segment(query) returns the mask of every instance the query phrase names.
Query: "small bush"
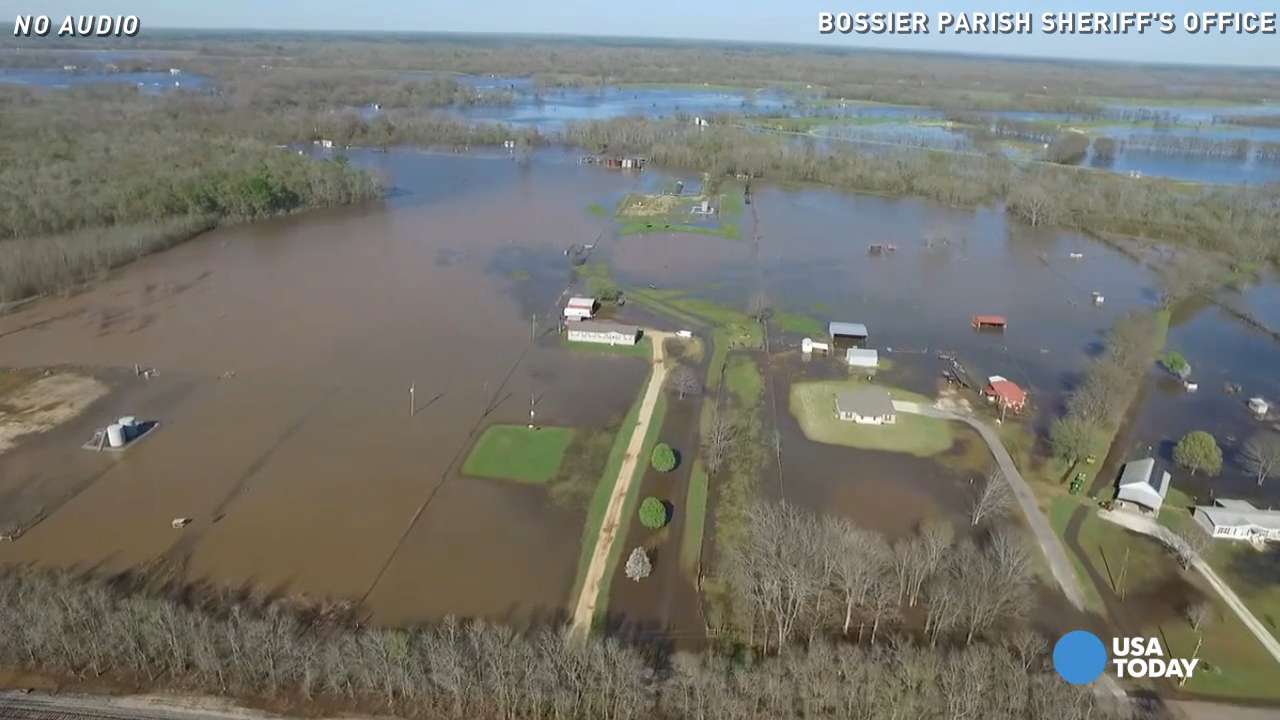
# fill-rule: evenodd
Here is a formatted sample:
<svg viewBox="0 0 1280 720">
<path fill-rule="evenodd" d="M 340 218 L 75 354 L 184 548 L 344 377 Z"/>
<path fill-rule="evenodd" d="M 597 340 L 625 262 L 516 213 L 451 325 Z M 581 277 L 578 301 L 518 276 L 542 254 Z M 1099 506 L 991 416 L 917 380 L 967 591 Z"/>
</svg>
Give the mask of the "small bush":
<svg viewBox="0 0 1280 720">
<path fill-rule="evenodd" d="M 675 452 L 667 443 L 659 443 L 654 447 L 651 457 L 652 467 L 660 472 L 669 472 L 677 466 L 677 460 Z"/>
<path fill-rule="evenodd" d="M 1181 376 L 1185 374 L 1189 369 L 1189 364 L 1183 355 L 1176 351 L 1170 351 L 1162 356 L 1161 363 L 1167 370 L 1176 375 Z"/>
<path fill-rule="evenodd" d="M 668 521 L 666 505 L 656 497 L 649 496 L 643 500 L 639 509 L 639 515 L 641 523 L 646 527 L 652 529 L 658 529 L 664 526 Z"/>
</svg>

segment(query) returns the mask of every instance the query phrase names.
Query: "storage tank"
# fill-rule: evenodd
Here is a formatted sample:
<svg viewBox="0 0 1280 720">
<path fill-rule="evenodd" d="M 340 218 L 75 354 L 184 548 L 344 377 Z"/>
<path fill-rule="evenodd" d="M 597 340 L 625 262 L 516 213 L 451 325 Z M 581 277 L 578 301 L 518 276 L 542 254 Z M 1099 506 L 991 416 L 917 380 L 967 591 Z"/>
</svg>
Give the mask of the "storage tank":
<svg viewBox="0 0 1280 720">
<path fill-rule="evenodd" d="M 125 416 L 120 418 L 116 421 L 121 425 L 126 426 L 131 426 L 136 424 L 136 416 Z"/>
<path fill-rule="evenodd" d="M 107 426 L 107 439 L 109 447 L 118 448 L 123 447 L 126 441 L 124 426 L 118 423 Z"/>
<path fill-rule="evenodd" d="M 138 429 L 135 416 L 125 416 L 118 419 L 117 423 L 122 427 L 123 437 L 126 442 L 132 441 L 138 435 Z"/>
</svg>

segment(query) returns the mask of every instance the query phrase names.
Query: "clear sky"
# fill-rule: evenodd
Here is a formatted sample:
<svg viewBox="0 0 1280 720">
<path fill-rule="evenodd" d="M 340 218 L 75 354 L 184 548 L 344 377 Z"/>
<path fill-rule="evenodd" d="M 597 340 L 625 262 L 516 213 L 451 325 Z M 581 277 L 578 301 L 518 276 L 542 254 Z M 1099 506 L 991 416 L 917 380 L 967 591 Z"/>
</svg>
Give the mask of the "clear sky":
<svg viewBox="0 0 1280 720">
<path fill-rule="evenodd" d="M 1260 65 L 1280 65 L 1280 36 L 1214 35 L 1161 34 L 1153 31 L 1144 36 L 980 36 L 821 36 L 817 31 L 818 11 L 922 11 L 934 16 L 937 12 L 1020 11 L 1040 12 L 1145 10 L 1181 14 L 1191 11 L 1280 11 L 1280 2 L 1225 2 L 1220 4 L 1169 0 L 1141 6 L 1112 0 L 1042 2 L 999 0 L 966 3 L 931 0 L 840 4 L 826 0 L 311 0 L 18 0 L 0 0 L 0 16 L 8 22 L 18 14 L 131 14 L 140 16 L 144 29 L 161 27 L 331 30 L 506 32 L 714 39 L 808 43 L 827 47 L 852 46 L 1141 61 Z"/>
</svg>

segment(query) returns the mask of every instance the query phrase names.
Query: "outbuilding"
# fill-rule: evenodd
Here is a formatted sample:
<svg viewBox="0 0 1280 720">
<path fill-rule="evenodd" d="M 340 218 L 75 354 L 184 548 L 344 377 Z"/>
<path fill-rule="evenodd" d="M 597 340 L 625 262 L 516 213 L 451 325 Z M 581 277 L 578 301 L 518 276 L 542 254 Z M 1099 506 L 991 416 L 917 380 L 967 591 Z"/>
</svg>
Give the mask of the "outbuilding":
<svg viewBox="0 0 1280 720">
<path fill-rule="evenodd" d="M 868 336 L 868 331 L 866 326 L 860 323 L 838 322 L 831 322 L 829 325 L 829 333 L 833 340 L 840 341 L 860 341 L 865 340 Z"/>
<path fill-rule="evenodd" d="M 1019 412 L 1024 408 L 1027 398 L 1026 392 L 1015 383 L 1001 376 L 991 376 L 988 383 L 984 388 L 982 394 L 987 397 L 989 401 L 997 404 L 1001 409 Z"/>
<path fill-rule="evenodd" d="M 846 351 L 846 362 L 850 367 L 866 369 L 874 369 L 878 367 L 878 351 L 874 349 L 850 348 Z"/>
<path fill-rule="evenodd" d="M 993 329 L 1004 330 L 1007 326 L 1008 322 L 1006 317 L 1001 315 L 985 314 L 973 315 L 971 322 L 973 328 L 981 330 L 984 329 Z"/>
<path fill-rule="evenodd" d="M 612 345 L 634 345 L 639 341 L 641 333 L 637 326 L 585 320 L 569 325 L 567 333 L 568 340 L 574 342 L 585 342 Z"/>
<path fill-rule="evenodd" d="M 597 302 L 594 298 L 584 297 L 571 297 L 568 301 L 563 312 L 564 316 L 567 321 L 576 321 L 593 318 L 598 306 Z"/>
<path fill-rule="evenodd" d="M 1155 472 L 1155 458 L 1145 458 L 1126 463 L 1119 479 L 1116 501 L 1136 507 L 1143 512 L 1158 514 L 1168 490 L 1171 478 L 1169 472 L 1162 472 L 1158 477 Z"/>
<path fill-rule="evenodd" d="M 859 424 L 870 424 L 879 425 L 896 423 L 896 412 L 889 394 L 885 389 L 869 385 L 850 390 L 838 392 L 835 399 L 836 413 L 840 420 L 853 422 Z"/>
</svg>

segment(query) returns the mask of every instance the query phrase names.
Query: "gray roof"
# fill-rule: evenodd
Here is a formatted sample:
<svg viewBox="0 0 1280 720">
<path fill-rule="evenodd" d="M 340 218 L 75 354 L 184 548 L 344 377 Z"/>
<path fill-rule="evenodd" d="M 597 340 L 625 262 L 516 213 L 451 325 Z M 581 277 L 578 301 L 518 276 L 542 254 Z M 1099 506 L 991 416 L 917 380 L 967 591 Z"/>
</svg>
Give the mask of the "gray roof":
<svg viewBox="0 0 1280 720">
<path fill-rule="evenodd" d="M 569 331 L 578 331 L 598 333 L 606 333 L 615 332 L 624 335 L 634 335 L 639 332 L 639 327 L 634 325 L 626 325 L 603 321 L 585 320 L 567 325 Z"/>
<path fill-rule="evenodd" d="M 852 365 L 857 360 L 870 361 L 872 365 L 878 365 L 878 351 L 874 349 L 850 348 L 846 352 L 846 362 Z"/>
<path fill-rule="evenodd" d="M 1163 472 L 1158 477 L 1155 473 L 1155 458 L 1145 458 L 1126 463 L 1120 478 L 1117 499 L 1137 503 L 1156 511 L 1161 507 L 1171 478 L 1168 472 Z"/>
<path fill-rule="evenodd" d="M 1258 509 L 1244 500 L 1218 499 L 1213 506 L 1196 506 L 1195 513 L 1209 520 L 1212 526 L 1229 527 L 1254 526 L 1269 530 L 1280 529 L 1280 511 Z"/>
<path fill-rule="evenodd" d="M 896 413 L 889 393 L 884 388 L 868 385 L 854 389 L 838 392 L 836 396 L 836 406 L 838 412 L 850 412 L 863 417 L 874 417 L 892 415 Z"/>
<path fill-rule="evenodd" d="M 866 326 L 860 323 L 836 322 L 831 322 L 829 325 L 829 334 L 832 336 L 840 335 L 858 337 L 864 338 L 869 336 Z"/>
</svg>

